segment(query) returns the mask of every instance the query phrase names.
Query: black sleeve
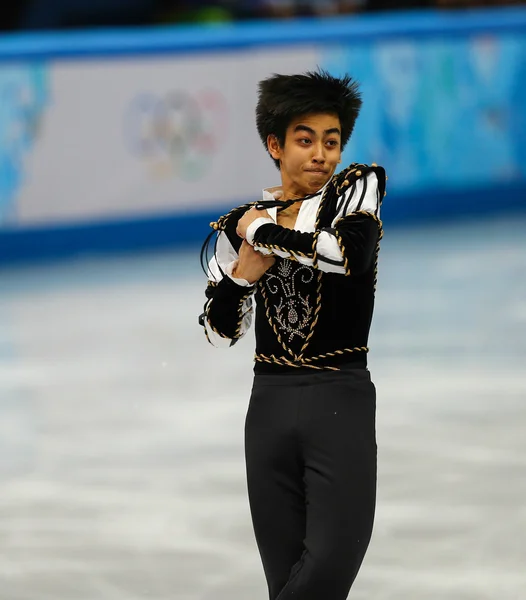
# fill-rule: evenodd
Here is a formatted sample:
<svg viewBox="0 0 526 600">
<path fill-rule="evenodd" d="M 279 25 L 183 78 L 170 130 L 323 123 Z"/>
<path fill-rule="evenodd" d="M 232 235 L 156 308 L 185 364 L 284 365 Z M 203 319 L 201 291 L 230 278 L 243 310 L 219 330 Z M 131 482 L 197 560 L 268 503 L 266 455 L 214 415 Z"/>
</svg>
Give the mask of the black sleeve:
<svg viewBox="0 0 526 600">
<path fill-rule="evenodd" d="M 369 267 L 374 257 L 379 236 L 379 223 L 373 214 L 366 213 L 353 213 L 339 220 L 335 228 L 324 228 L 319 231 L 326 231 L 336 237 L 343 259 L 347 275 L 363 273 Z M 254 246 L 265 247 L 271 250 L 279 250 L 315 259 L 315 263 L 323 261 L 323 257 L 315 256 L 315 244 L 317 233 L 305 233 L 285 228 L 279 225 L 269 223 L 259 227 L 254 236 Z"/>
<path fill-rule="evenodd" d="M 338 241 L 343 257 L 347 275 L 359 275 L 368 270 L 373 262 L 375 256 L 380 235 L 380 231 L 379 222 L 371 215 L 363 213 L 359 214 L 351 214 L 339 220 L 334 230 L 327 230 L 333 232 Z"/>
<path fill-rule="evenodd" d="M 212 329 L 222 337 L 230 339 L 236 339 L 239 337 L 240 329 L 243 317 L 242 309 L 244 301 L 252 294 L 254 290 L 253 286 L 246 287 L 236 284 L 230 277 L 226 276 L 216 285 L 209 284 L 205 292 L 208 299 L 204 311 L 199 320 L 200 324 L 204 327 L 206 318 Z"/>
<path fill-rule="evenodd" d="M 254 235 L 254 246 L 265 247 L 270 250 L 275 249 L 297 254 L 303 256 L 312 257 L 314 253 L 315 234 L 311 233 L 305 233 L 289 229 L 277 224 L 268 223 L 258 227 Z"/>
</svg>

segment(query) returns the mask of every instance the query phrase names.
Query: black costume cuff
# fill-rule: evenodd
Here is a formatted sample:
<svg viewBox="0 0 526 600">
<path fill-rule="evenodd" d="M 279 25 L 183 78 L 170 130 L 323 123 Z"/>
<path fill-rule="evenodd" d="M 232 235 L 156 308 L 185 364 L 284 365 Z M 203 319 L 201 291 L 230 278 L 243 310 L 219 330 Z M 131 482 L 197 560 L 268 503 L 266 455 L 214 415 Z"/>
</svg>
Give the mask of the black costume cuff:
<svg viewBox="0 0 526 600">
<path fill-rule="evenodd" d="M 206 312 L 205 316 L 214 331 L 223 337 L 232 339 L 240 336 L 240 328 L 243 317 L 242 309 L 244 301 L 252 294 L 254 290 L 253 286 L 242 286 L 237 284 L 230 277 L 226 276 L 211 291 L 211 299 L 206 308 Z"/>
<path fill-rule="evenodd" d="M 313 249 L 315 237 L 313 233 L 305 233 L 289 229 L 279 225 L 270 223 L 259 226 L 254 235 L 254 247 L 264 247 L 270 250 L 278 250 L 306 257 L 312 257 L 314 253 Z"/>
</svg>

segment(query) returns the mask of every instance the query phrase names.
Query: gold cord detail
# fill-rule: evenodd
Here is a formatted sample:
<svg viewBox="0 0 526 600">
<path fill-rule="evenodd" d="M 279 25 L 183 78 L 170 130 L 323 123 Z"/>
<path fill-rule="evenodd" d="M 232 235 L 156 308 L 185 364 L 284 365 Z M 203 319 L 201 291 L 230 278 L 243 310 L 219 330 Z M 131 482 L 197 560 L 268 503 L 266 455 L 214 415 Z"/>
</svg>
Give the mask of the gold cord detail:
<svg viewBox="0 0 526 600">
<path fill-rule="evenodd" d="M 347 353 L 363 352 L 366 353 L 370 351 L 367 347 L 358 347 L 354 348 L 348 348 L 326 353 L 315 357 L 303 358 L 300 356 L 296 357 L 292 360 L 285 356 L 277 357 L 274 355 L 267 356 L 263 354 L 256 354 L 254 358 L 256 362 L 260 362 L 282 366 L 287 366 L 296 368 L 300 368 L 304 367 L 317 370 L 322 370 L 339 371 L 339 368 L 326 365 L 321 366 L 311 363 L 324 359 L 343 355 Z"/>
<path fill-rule="evenodd" d="M 311 259 L 313 255 L 303 253 L 299 251 L 292 251 L 280 246 L 261 243 L 255 243 L 253 247 L 256 248 L 264 248 L 269 250 L 273 253 L 276 250 L 290 254 L 291 259 L 294 255 L 302 258 Z M 289 256 L 285 257 L 289 259 Z"/>
</svg>

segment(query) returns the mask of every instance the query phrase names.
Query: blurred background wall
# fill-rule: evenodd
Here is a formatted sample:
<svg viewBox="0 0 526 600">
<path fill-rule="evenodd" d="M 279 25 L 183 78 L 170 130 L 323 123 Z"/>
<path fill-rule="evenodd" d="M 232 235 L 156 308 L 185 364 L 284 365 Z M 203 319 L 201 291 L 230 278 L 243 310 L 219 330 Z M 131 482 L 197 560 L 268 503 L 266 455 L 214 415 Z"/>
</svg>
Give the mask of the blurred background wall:
<svg viewBox="0 0 526 600">
<path fill-rule="evenodd" d="M 204 237 L 209 220 L 236 204 L 258 199 L 262 187 L 277 184 L 279 177 L 256 134 L 254 121 L 257 81 L 274 72 L 291 73 L 322 67 L 334 73 L 349 72 L 361 82 L 365 105 L 345 154 L 344 162 L 382 163 L 389 173 L 389 194 L 382 213 L 389 224 L 436 219 L 454 220 L 460 216 L 526 209 L 526 7 L 518 2 L 485 2 L 445 0 L 395 3 L 404 11 L 393 11 L 394 2 L 360 0 L 244 0 L 204 1 L 134 0 L 34 0 L 2 7 L 3 36 L 0 40 L 0 262 L 69 255 L 80 252 L 121 250 L 190 244 Z"/>
</svg>

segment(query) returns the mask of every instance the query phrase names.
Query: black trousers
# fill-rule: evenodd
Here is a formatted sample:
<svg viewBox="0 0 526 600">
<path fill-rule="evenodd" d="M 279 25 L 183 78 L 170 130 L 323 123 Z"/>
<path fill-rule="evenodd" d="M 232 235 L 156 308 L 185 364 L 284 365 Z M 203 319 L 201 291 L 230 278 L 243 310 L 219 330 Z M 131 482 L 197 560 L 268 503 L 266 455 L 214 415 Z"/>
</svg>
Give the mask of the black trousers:
<svg viewBox="0 0 526 600">
<path fill-rule="evenodd" d="M 367 368 L 348 368 L 339 372 L 319 371 L 297 374 L 256 374 L 245 424 L 245 445 L 248 491 L 254 531 L 268 585 L 270 600 L 345 600 L 360 568 L 372 534 L 376 496 L 376 446 L 375 427 L 376 393 Z"/>
</svg>

